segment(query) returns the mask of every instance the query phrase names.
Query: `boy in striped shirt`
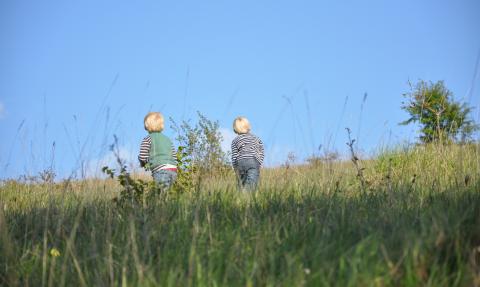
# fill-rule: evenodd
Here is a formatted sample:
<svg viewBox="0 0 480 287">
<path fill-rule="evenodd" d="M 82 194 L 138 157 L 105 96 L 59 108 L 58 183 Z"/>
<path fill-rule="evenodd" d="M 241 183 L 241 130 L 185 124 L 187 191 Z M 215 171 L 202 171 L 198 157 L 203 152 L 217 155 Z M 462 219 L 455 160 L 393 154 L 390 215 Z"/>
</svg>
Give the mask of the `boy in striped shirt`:
<svg viewBox="0 0 480 287">
<path fill-rule="evenodd" d="M 149 112 L 144 119 L 144 128 L 150 134 L 143 139 L 140 146 L 140 150 L 138 158 L 141 166 L 151 171 L 154 180 L 164 188 L 168 189 L 174 182 L 177 176 L 176 155 L 174 147 L 170 139 L 160 132 L 164 131 L 164 119 L 162 114 L 157 112 Z"/>
<path fill-rule="evenodd" d="M 264 149 L 262 141 L 256 136 L 250 132 L 251 128 L 249 121 L 244 117 L 237 117 L 233 123 L 234 132 L 239 135 L 233 139 L 231 146 L 232 154 L 232 164 L 237 176 L 239 187 L 249 190 L 254 190 L 257 186 L 260 174 L 260 167 L 262 166 L 264 158 Z"/>
</svg>

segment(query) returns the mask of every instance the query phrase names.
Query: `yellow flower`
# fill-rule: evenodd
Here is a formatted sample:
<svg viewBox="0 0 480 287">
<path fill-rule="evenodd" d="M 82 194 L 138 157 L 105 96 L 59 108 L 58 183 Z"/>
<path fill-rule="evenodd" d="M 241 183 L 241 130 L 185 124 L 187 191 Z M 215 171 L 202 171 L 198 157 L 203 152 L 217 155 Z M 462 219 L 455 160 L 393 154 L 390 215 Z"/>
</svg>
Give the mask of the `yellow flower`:
<svg viewBox="0 0 480 287">
<path fill-rule="evenodd" d="M 60 256 L 60 253 L 58 249 L 54 248 L 53 247 L 50 251 L 50 255 L 53 257 L 57 257 Z"/>
</svg>

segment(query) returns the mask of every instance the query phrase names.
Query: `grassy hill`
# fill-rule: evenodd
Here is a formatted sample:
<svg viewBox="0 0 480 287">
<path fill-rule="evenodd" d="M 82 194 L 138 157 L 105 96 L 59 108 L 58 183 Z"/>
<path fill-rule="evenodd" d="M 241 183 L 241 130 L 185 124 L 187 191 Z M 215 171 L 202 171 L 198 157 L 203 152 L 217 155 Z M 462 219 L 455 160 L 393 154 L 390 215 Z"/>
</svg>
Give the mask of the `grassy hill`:
<svg viewBox="0 0 480 287">
<path fill-rule="evenodd" d="M 4 181 L 0 187 L 0 285 L 59 286 L 357 286 L 480 286 L 480 147 L 475 145 L 429 146 L 383 151 L 374 159 L 359 161 L 357 167 L 350 162 L 327 160 L 301 166 L 292 165 L 263 171 L 261 186 L 256 193 L 237 192 L 233 173 L 209 175 L 190 193 L 168 192 L 149 198 L 138 205 L 120 207 L 112 200 L 123 187 L 111 179 L 32 184 L 16 181 Z"/>
</svg>

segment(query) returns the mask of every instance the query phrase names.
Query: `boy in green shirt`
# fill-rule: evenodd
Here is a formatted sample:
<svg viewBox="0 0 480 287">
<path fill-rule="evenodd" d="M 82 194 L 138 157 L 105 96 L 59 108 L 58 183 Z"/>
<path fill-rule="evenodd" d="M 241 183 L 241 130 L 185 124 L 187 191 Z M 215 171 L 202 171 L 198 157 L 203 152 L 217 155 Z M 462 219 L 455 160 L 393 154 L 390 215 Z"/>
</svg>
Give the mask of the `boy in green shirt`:
<svg viewBox="0 0 480 287">
<path fill-rule="evenodd" d="M 141 166 L 151 170 L 154 180 L 165 188 L 169 189 L 176 179 L 177 175 L 176 156 L 175 149 L 170 139 L 161 133 L 164 129 L 164 119 L 162 114 L 158 112 L 149 112 L 144 119 L 144 126 L 149 135 L 145 137 L 142 141 L 138 158 Z"/>
</svg>

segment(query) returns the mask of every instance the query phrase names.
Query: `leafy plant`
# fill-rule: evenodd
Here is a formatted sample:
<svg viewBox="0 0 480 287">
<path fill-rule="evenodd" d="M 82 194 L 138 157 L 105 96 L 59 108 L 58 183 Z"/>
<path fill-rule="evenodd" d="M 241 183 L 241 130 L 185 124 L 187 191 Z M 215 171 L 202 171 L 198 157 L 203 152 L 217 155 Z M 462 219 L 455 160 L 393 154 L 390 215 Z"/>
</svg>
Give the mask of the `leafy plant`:
<svg viewBox="0 0 480 287">
<path fill-rule="evenodd" d="M 136 179 L 132 178 L 123 159 L 120 156 L 120 152 L 118 146 L 118 139 L 114 134 L 114 144 L 110 145 L 110 150 L 113 152 L 120 170 L 117 176 L 116 170 L 105 166 L 102 169 L 103 172 L 113 179 L 116 177 L 119 183 L 123 188 L 120 192 L 119 196 L 114 199 L 115 202 L 122 206 L 129 204 L 139 204 L 146 205 L 148 197 L 158 193 L 161 188 L 157 185 L 155 181 L 145 181 L 141 179 Z"/>
<path fill-rule="evenodd" d="M 192 165 L 192 160 L 188 153 L 186 152 L 187 148 L 183 146 L 179 146 L 176 153 L 177 157 L 177 178 L 173 186 L 173 189 L 178 192 L 188 192 L 193 191 L 194 185 L 194 176 L 196 169 L 194 165 Z"/>
<path fill-rule="evenodd" d="M 107 165 L 102 168 L 103 172 L 108 175 L 111 179 L 117 178 L 118 181 L 123 188 L 120 192 L 119 196 L 114 199 L 115 202 L 122 206 L 129 204 L 145 204 L 148 202 L 145 197 L 149 195 L 153 195 L 158 188 L 154 181 L 147 182 L 140 179 L 133 179 L 127 171 L 125 166 L 122 166 L 118 175 L 116 173 L 116 169 L 110 169 Z"/>
<path fill-rule="evenodd" d="M 182 159 L 193 166 L 195 171 L 202 173 L 209 172 L 217 172 L 223 170 L 228 167 L 228 155 L 222 150 L 221 145 L 223 138 L 220 132 L 218 121 L 211 121 L 199 112 L 197 112 L 198 120 L 193 126 L 190 121 L 183 121 L 178 125 L 172 118 L 172 128 L 177 134 L 176 140 L 182 148 Z"/>
<path fill-rule="evenodd" d="M 452 92 L 446 88 L 443 81 L 439 81 L 434 83 L 421 80 L 415 85 L 410 85 L 411 91 L 403 95 L 409 100 L 402 105 L 402 109 L 409 113 L 410 118 L 400 123 L 402 125 L 407 125 L 411 123 L 419 123 L 421 127 L 421 133 L 420 140 L 424 143 L 434 142 L 438 141 L 443 142 L 459 141 L 464 142 L 472 137 L 473 133 L 478 130 L 478 126 L 469 116 L 472 109 L 465 103 L 456 102 L 453 98 Z"/>
</svg>

